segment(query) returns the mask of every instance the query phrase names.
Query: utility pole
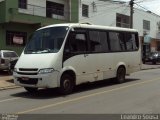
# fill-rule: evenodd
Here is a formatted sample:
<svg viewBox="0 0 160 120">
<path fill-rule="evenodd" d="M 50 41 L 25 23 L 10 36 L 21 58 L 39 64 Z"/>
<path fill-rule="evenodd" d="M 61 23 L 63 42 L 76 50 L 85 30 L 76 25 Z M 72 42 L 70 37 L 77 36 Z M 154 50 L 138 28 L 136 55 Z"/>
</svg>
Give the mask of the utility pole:
<svg viewBox="0 0 160 120">
<path fill-rule="evenodd" d="M 134 4 L 134 0 L 131 0 L 130 3 L 130 28 L 133 28 L 133 15 L 134 11 L 133 8 Z"/>
</svg>

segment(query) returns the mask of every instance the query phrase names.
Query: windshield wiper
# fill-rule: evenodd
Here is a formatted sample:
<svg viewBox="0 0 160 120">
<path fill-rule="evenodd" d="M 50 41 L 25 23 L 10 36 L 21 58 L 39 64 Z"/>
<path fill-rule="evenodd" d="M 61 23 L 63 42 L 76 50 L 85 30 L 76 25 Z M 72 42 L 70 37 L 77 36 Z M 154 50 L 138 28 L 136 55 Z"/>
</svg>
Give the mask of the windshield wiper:
<svg viewBox="0 0 160 120">
<path fill-rule="evenodd" d="M 44 49 L 34 49 L 36 50 L 32 49 L 26 50 L 25 51 L 26 54 L 35 53 L 35 54 L 38 53 L 36 54 L 41 53 L 49 53 L 53 51 L 54 50 L 52 50 L 48 48 Z"/>
<path fill-rule="evenodd" d="M 39 50 L 35 51 L 38 53 L 50 53 L 52 50 L 48 48 Z"/>
<path fill-rule="evenodd" d="M 25 50 L 25 53 L 33 53 L 35 51 L 32 49 L 27 49 L 29 50 Z"/>
</svg>

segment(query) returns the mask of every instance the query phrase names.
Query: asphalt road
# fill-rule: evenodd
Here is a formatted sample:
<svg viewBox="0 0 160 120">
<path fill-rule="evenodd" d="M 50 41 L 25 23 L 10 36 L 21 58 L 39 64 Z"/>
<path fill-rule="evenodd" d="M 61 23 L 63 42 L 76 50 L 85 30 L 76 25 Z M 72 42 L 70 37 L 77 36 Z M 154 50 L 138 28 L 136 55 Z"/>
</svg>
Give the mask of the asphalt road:
<svg viewBox="0 0 160 120">
<path fill-rule="evenodd" d="M 34 94 L 27 93 L 23 88 L 12 89 L 8 90 L 0 91 L 0 113 L 5 113 L 28 114 L 111 114 L 136 113 L 153 114 L 160 113 L 160 103 L 159 105 L 160 99 L 160 69 L 155 69 L 151 70 L 147 70 L 135 73 L 127 77 L 126 82 L 122 84 L 114 84 L 108 80 L 109 81 L 103 81 L 90 84 L 80 85 L 82 86 L 77 86 L 75 91 L 72 95 L 62 96 L 58 94 L 56 89 L 42 90 L 38 91 L 38 93 Z"/>
</svg>

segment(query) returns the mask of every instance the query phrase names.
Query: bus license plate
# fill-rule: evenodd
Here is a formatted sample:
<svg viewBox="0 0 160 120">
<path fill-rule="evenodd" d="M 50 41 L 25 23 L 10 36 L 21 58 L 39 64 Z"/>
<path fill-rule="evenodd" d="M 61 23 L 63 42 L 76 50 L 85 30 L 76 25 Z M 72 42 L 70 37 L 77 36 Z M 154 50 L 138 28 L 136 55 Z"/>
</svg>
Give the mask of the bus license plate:
<svg viewBox="0 0 160 120">
<path fill-rule="evenodd" d="M 21 79 L 26 81 L 30 79 L 27 77 L 22 77 Z"/>
</svg>

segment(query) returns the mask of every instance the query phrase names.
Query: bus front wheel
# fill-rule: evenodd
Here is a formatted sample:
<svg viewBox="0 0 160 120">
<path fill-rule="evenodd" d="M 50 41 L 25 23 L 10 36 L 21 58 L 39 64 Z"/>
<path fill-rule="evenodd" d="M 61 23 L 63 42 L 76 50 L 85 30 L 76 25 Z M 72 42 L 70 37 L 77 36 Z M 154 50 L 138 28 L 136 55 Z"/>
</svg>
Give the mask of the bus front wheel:
<svg viewBox="0 0 160 120">
<path fill-rule="evenodd" d="M 60 83 L 59 92 L 62 94 L 67 95 L 65 94 L 70 94 L 73 90 L 74 86 L 75 86 L 73 77 L 67 74 L 63 74 L 65 75 L 62 75 Z"/>
<path fill-rule="evenodd" d="M 117 71 L 116 82 L 119 83 L 123 83 L 125 80 L 126 71 L 125 67 L 121 66 L 120 66 Z"/>
</svg>

